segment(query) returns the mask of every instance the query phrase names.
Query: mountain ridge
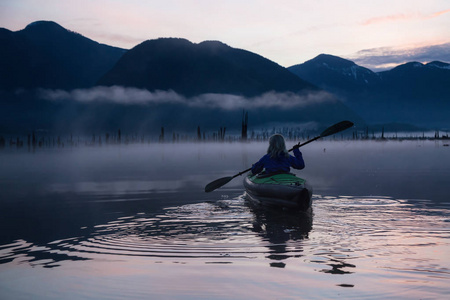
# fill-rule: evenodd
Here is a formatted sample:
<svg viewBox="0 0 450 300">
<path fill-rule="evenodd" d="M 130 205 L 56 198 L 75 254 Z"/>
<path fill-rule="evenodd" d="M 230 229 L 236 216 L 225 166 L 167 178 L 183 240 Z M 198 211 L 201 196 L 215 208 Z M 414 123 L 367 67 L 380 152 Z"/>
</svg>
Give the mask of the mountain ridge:
<svg viewBox="0 0 450 300">
<path fill-rule="evenodd" d="M 101 44 L 69 30 L 52 21 L 37 21 L 16 32 L 0 27 L 0 63 L 5 71 L 0 73 L 0 89 L 8 93 L 2 93 L 3 102 L 29 103 L 29 107 L 17 105 L 15 112 L 31 115 L 26 109 L 36 108 L 39 102 L 50 109 L 42 112 L 54 118 L 62 110 L 74 117 L 77 111 L 89 111 L 95 103 L 72 106 L 64 103 L 52 104 L 36 101 L 30 93 L 25 97 L 14 96 L 14 91 L 39 89 L 62 90 L 87 89 L 99 86 L 121 86 L 156 91 L 160 90 L 173 91 L 188 98 L 200 95 L 220 94 L 241 96 L 251 100 L 260 95 L 270 93 L 283 97 L 291 93 L 308 97 L 308 93 L 320 93 L 324 90 L 334 94 L 327 103 L 315 103 L 315 107 L 305 107 L 289 112 L 283 109 L 259 109 L 249 113 L 259 122 L 307 122 L 314 119 L 320 122 L 330 122 L 338 118 L 352 118 L 363 124 L 360 114 L 368 123 L 399 122 L 424 126 L 449 126 L 445 112 L 448 112 L 448 98 L 441 97 L 450 93 L 445 87 L 450 87 L 449 76 L 450 64 L 437 61 L 426 63 L 411 62 L 384 72 L 375 73 L 348 60 L 328 54 L 322 54 L 302 64 L 286 68 L 255 53 L 242 49 L 233 48 L 219 41 L 207 40 L 196 44 L 182 38 L 163 38 L 145 41 L 128 50 Z M 154 117 L 161 122 L 180 110 L 173 107 L 167 110 L 167 104 L 164 109 L 158 106 L 162 117 Z M 191 115 L 198 119 L 214 111 L 206 109 L 195 112 L 191 109 Z M 104 117 L 102 121 L 92 121 L 96 124 L 112 122 L 113 117 L 119 118 L 117 109 L 110 109 L 117 115 Z M 197 122 L 185 114 L 183 121 Z M 51 124 L 40 119 L 41 124 Z"/>
<path fill-rule="evenodd" d="M 13 32 L 5 29 L 0 32 L 0 62 L 4 70 L 0 74 L 0 88 L 7 90 L 37 88 L 59 88 L 66 89 L 81 88 L 93 86 L 100 76 L 110 68 L 126 50 L 98 43 L 79 34 L 68 30 L 53 21 L 37 21 L 30 24 L 21 30 Z"/>
<path fill-rule="evenodd" d="M 445 112 L 450 110 L 450 64 L 443 62 L 436 61 L 424 64 L 419 62 L 409 62 L 398 66 L 390 70 L 376 73 L 342 58 L 330 55 L 320 55 L 302 64 L 292 66 L 287 69 L 298 76 L 334 94 L 352 109 L 356 111 L 369 123 L 394 122 L 401 122 L 424 126 L 441 127 L 450 128 Z M 349 74 L 348 65 L 354 69 L 356 74 Z"/>
<path fill-rule="evenodd" d="M 364 122 L 359 116 L 331 95 L 294 75 L 285 68 L 257 54 L 245 50 L 233 48 L 219 41 L 206 41 L 196 44 L 182 38 L 166 38 L 145 41 L 128 51 L 105 46 L 65 29 L 54 22 L 43 21 L 34 23 L 19 32 L 4 31 L 2 36 L 8 43 L 1 43 L 0 53 L 5 62 L 11 59 L 23 64 L 9 64 L 14 79 L 0 98 L 0 103 L 5 109 L 0 110 L 0 127 L 3 132 L 20 128 L 24 131 L 38 129 L 56 131 L 82 131 L 86 132 L 116 128 L 138 132 L 158 131 L 161 126 L 167 126 L 167 130 L 183 130 L 200 126 L 205 130 L 225 126 L 231 129 L 240 127 L 242 109 L 248 109 L 252 126 L 264 127 L 268 123 L 315 124 L 321 126 L 347 118 L 360 123 Z M 116 54 L 115 60 L 106 61 L 101 76 L 107 77 L 93 82 L 93 72 L 85 74 L 93 59 L 104 59 L 98 55 L 105 49 Z M 130 103 L 127 98 L 130 93 L 138 93 L 137 97 L 154 97 L 148 91 L 166 90 L 169 94 L 174 91 L 177 102 L 167 102 L 165 96 L 154 102 L 139 101 Z M 268 101 L 279 103 L 279 96 L 289 106 L 261 103 Z M 107 95 L 98 100 L 98 91 L 102 86 Z M 64 95 L 56 100 L 44 97 L 50 94 Z M 236 106 L 223 109 L 224 105 L 218 106 L 217 101 Z M 5 76 L 0 78 L 0 91 L 5 85 Z M 80 99 L 72 95 L 81 93 L 89 98 Z M 196 105 L 189 105 L 192 100 Z"/>
<path fill-rule="evenodd" d="M 186 96 L 191 96 L 209 93 L 228 93 L 237 95 L 254 96 L 273 90 L 279 92 L 300 92 L 306 90 L 318 90 L 315 86 L 295 76 L 283 67 L 259 55 L 245 50 L 233 48 L 219 41 L 206 41 L 196 44 L 185 39 L 175 38 L 160 38 L 153 40 L 147 40 L 131 49 L 119 60 L 115 66 L 98 81 L 99 85 L 113 86 L 111 85 L 130 86 L 152 90 L 166 90 L 171 89 Z"/>
</svg>

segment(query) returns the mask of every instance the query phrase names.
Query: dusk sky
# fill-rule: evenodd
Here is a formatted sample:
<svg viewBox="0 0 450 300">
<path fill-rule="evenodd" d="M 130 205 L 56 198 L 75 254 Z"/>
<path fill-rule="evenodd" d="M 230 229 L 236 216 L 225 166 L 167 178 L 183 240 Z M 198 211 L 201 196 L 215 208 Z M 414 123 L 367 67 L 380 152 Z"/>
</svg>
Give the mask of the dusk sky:
<svg viewBox="0 0 450 300">
<path fill-rule="evenodd" d="M 256 53 L 287 67 L 307 61 L 322 53 L 331 54 L 350 59 L 363 66 L 376 70 L 387 68 L 409 61 L 419 61 L 424 63 L 435 60 L 450 62 L 450 0 L 374 0 L 370 1 L 350 0 L 283 0 L 273 1 L 264 0 L 228 1 L 216 0 L 88 0 L 69 1 L 51 0 L 1 0 L 0 5 L 0 27 L 15 31 L 20 30 L 30 23 L 39 20 L 51 20 L 70 30 L 77 32 L 93 40 L 113 46 L 129 49 L 146 40 L 162 37 L 181 37 L 196 43 L 206 40 L 218 40 L 232 47 L 244 49 Z"/>
</svg>

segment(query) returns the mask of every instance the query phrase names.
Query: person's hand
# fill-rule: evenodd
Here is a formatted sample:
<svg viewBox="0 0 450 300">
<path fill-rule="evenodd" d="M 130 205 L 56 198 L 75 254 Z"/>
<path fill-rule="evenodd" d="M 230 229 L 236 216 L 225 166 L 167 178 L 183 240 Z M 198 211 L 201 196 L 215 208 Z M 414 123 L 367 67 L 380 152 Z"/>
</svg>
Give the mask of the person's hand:
<svg viewBox="0 0 450 300">
<path fill-rule="evenodd" d="M 297 144 L 293 146 L 293 150 L 297 149 L 301 146 L 298 144 Z"/>
</svg>

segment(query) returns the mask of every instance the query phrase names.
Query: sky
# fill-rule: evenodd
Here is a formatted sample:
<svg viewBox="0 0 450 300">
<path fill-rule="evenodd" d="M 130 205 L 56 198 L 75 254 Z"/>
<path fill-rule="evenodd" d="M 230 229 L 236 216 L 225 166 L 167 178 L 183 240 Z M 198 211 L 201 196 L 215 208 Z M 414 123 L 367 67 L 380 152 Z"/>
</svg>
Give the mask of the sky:
<svg viewBox="0 0 450 300">
<path fill-rule="evenodd" d="M 61 0 L 0 0 L 0 27 L 15 31 L 23 29 L 30 23 L 40 20 L 54 21 L 67 29 L 104 44 L 129 49 L 146 40 L 162 37 L 181 37 L 197 43 L 207 40 L 218 40 L 232 47 L 252 51 L 285 67 L 302 63 L 324 53 L 343 57 L 376 71 L 392 68 L 399 64 L 411 61 L 428 62 L 436 60 L 450 62 L 450 0 L 444 0 L 269 0 L 87 0 L 67 1 Z"/>
</svg>

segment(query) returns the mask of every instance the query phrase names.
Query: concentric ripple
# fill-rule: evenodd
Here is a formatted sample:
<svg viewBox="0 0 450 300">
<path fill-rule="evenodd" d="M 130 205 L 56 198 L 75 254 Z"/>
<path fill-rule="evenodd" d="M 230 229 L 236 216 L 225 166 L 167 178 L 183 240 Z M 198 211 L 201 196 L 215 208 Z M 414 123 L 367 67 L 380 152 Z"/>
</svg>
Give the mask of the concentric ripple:
<svg viewBox="0 0 450 300">
<path fill-rule="evenodd" d="M 235 199 L 168 207 L 158 212 L 143 212 L 114 218 L 105 223 L 79 229 L 78 235 L 37 245 L 25 240 L 18 240 L 13 243 L 0 246 L 0 264 L 14 263 L 51 268 L 61 266 L 63 262 L 84 260 L 125 261 L 137 258 L 153 262 L 165 262 L 215 264 L 237 264 L 246 261 L 277 268 L 293 267 L 303 270 L 311 269 L 323 274 L 340 275 L 373 272 L 381 276 L 387 273 L 395 277 L 419 281 L 429 277 L 444 281 L 450 279 L 450 267 L 446 259 L 450 245 L 450 233 L 448 227 L 449 209 L 427 207 L 425 203 L 413 205 L 407 201 L 384 197 L 314 197 L 313 214 L 291 213 L 280 210 L 270 211 L 249 206 L 242 196 Z M 345 287 L 355 285 L 354 281 L 341 282 Z"/>
<path fill-rule="evenodd" d="M 201 259 L 219 263 L 231 263 L 237 259 L 250 259 L 267 257 L 274 259 L 297 256 L 300 248 L 293 244 L 295 240 L 302 240 L 311 228 L 311 215 L 299 217 L 296 213 L 290 220 L 280 215 L 277 220 L 277 214 L 265 214 L 246 205 L 242 197 L 231 200 L 222 200 L 210 203 L 206 202 L 166 208 L 159 214 L 143 213 L 119 218 L 92 228 L 84 228 L 80 231 L 84 235 L 53 241 L 42 247 L 37 247 L 26 241 L 18 241 L 13 244 L 3 246 L 0 258 L 4 263 L 14 260 L 47 267 L 55 267 L 57 262 L 63 260 L 107 259 L 112 256 L 131 257 L 148 257 L 160 259 Z M 290 240 L 291 246 L 283 245 Z M 281 250 L 282 256 L 278 255 Z M 279 247 L 280 242 L 283 246 Z"/>
</svg>

